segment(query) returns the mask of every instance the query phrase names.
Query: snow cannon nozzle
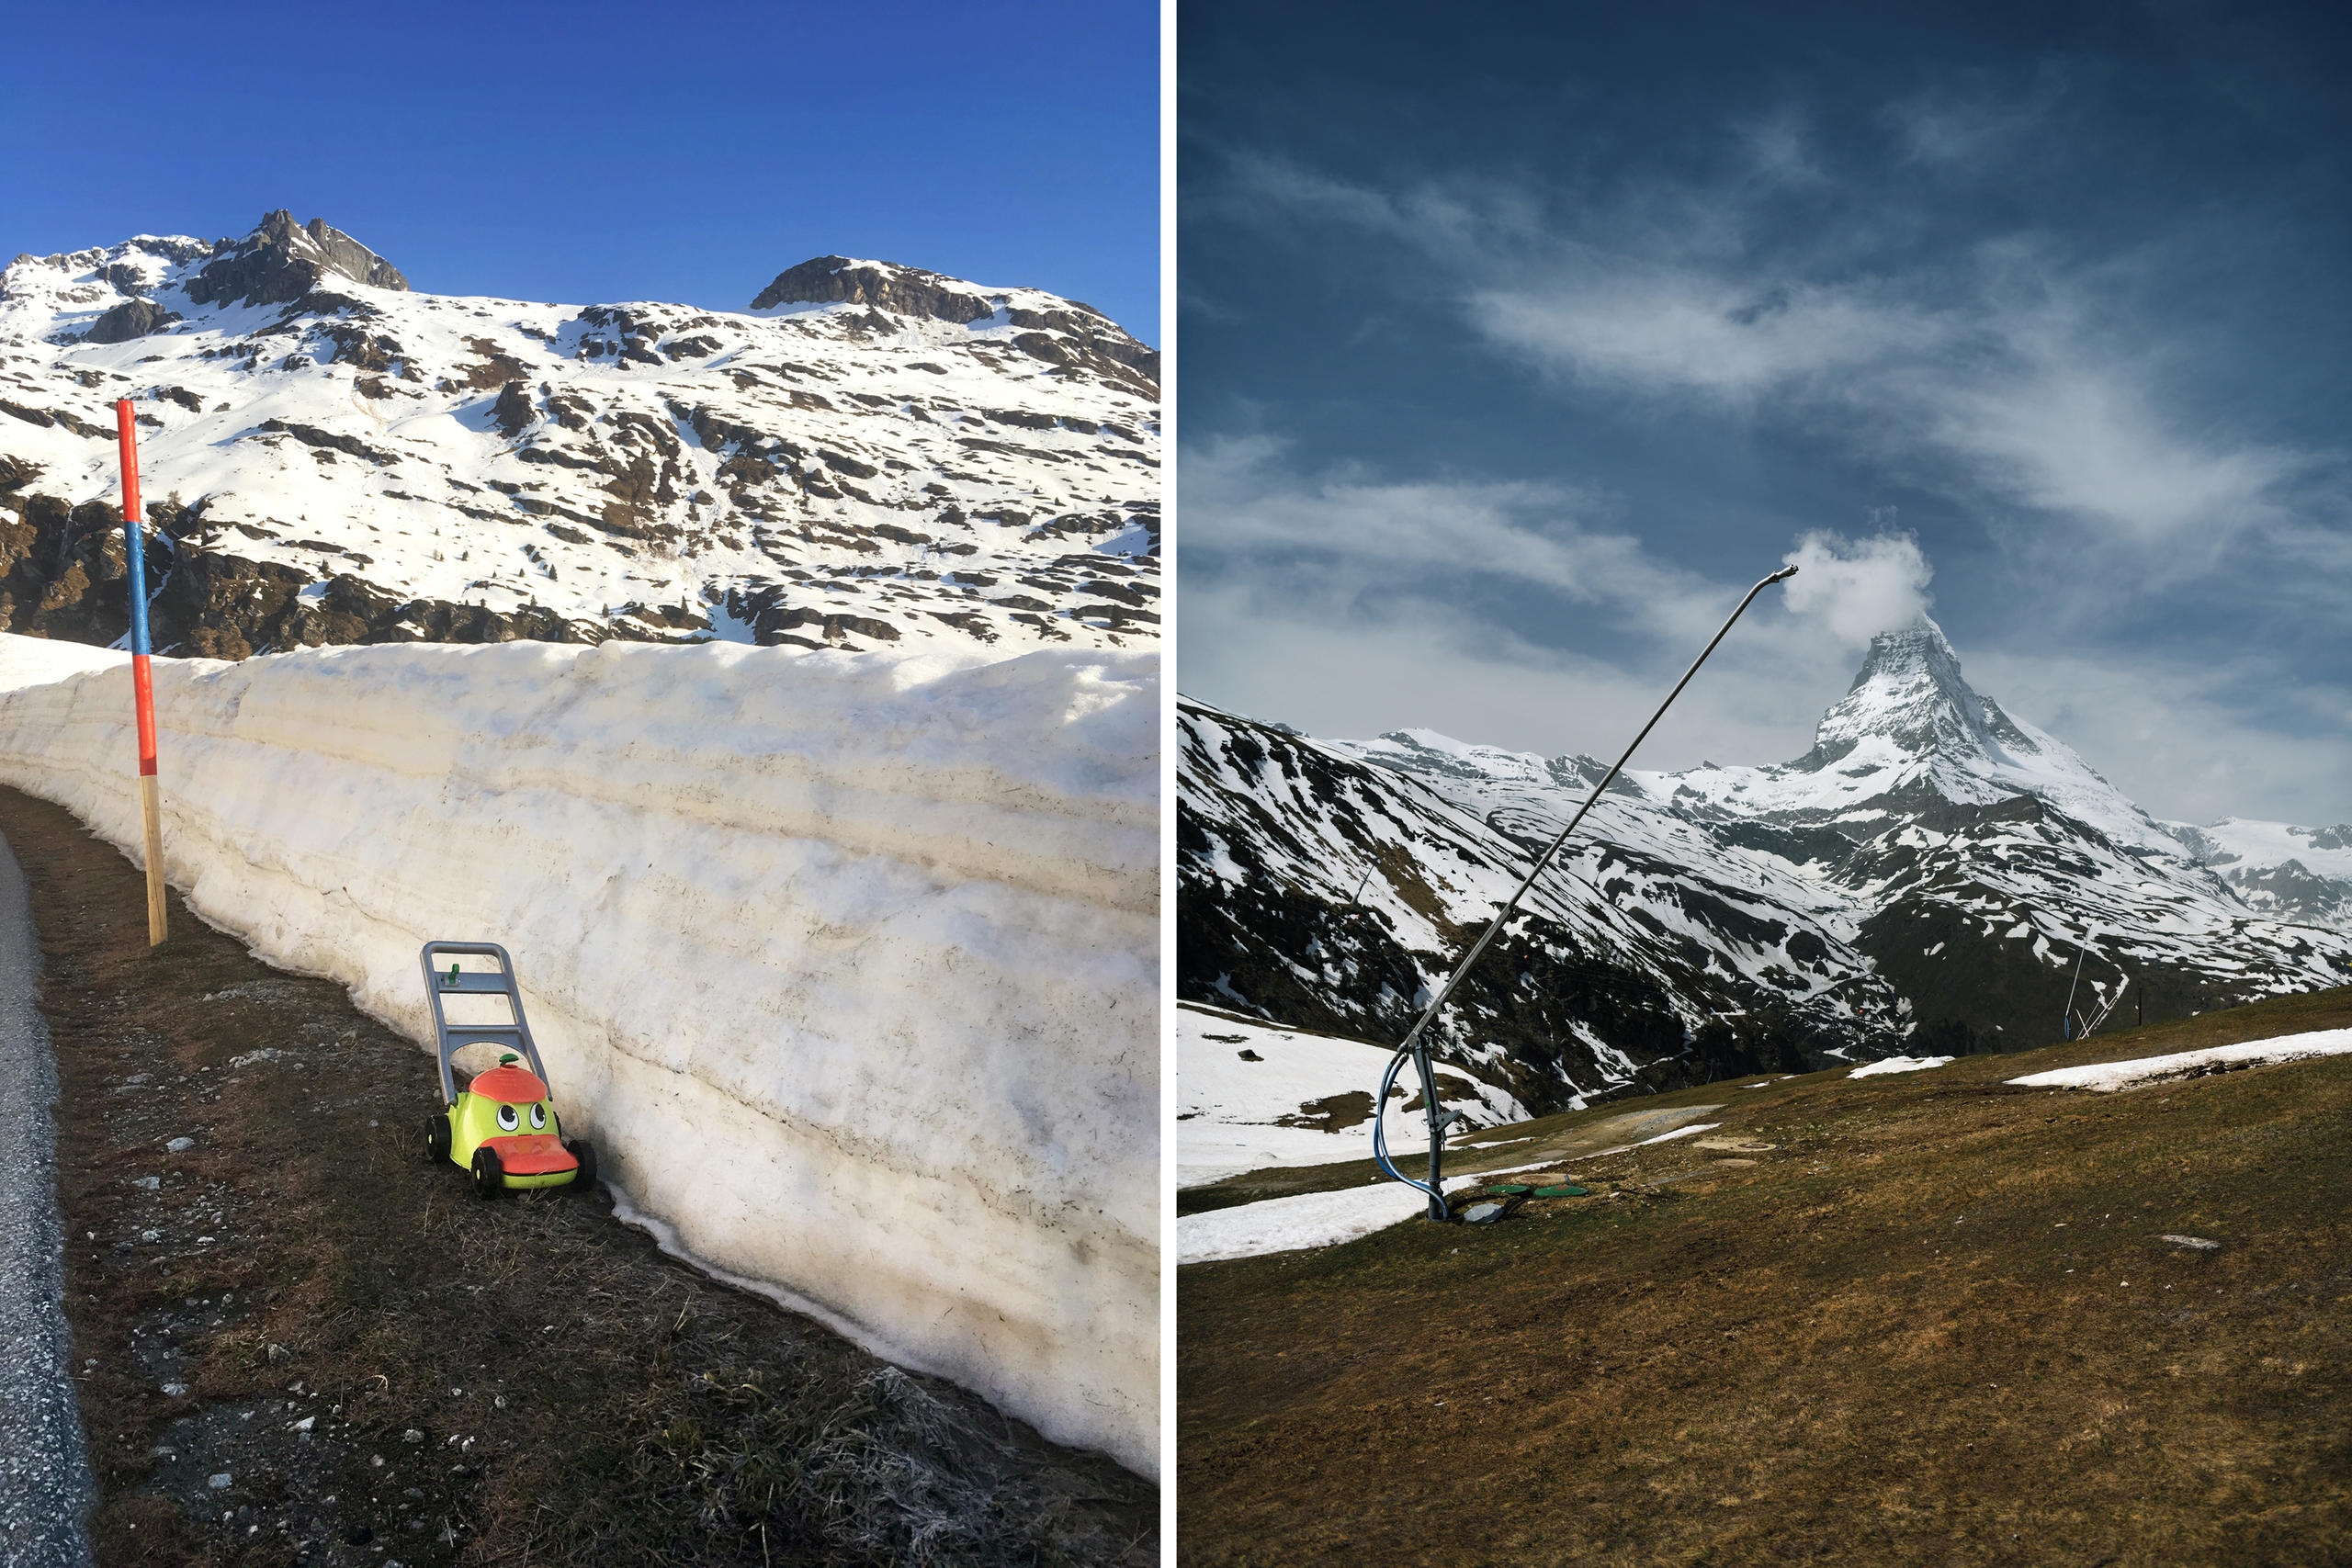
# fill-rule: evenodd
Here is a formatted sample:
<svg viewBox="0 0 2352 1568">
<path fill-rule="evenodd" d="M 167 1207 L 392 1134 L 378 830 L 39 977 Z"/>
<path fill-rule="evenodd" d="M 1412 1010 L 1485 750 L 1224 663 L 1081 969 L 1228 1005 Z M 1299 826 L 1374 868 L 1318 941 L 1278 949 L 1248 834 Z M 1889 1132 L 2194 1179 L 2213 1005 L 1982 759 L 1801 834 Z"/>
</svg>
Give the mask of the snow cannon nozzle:
<svg viewBox="0 0 2352 1568">
<path fill-rule="evenodd" d="M 1799 569 L 1796 565 L 1791 564 L 1765 579 L 1768 584 L 1783 581 L 1797 574 Z"/>
</svg>

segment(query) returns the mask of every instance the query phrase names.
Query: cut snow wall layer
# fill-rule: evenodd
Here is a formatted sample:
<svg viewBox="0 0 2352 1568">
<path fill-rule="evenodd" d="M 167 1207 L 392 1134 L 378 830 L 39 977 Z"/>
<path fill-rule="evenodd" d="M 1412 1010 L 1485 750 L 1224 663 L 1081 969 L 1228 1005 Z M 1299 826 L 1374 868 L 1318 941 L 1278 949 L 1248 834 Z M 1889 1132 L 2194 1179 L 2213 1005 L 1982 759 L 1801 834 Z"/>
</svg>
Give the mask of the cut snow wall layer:
<svg viewBox="0 0 2352 1568">
<path fill-rule="evenodd" d="M 426 939 L 492 939 L 512 951 L 561 1114 L 597 1143 L 605 1172 L 693 1258 L 805 1297 L 889 1357 L 970 1385 L 1057 1438 L 1158 1472 L 1158 656 L 1046 651 L 989 665 L 953 656 L 797 655 L 736 644 L 334 648 L 243 661 L 155 660 L 166 873 L 193 908 L 278 964 L 342 980 L 362 1007 L 423 1043 L 432 1038 L 416 953 Z M 127 657 L 0 636 L 0 780 L 64 806 L 137 860 L 141 843 Z"/>
</svg>

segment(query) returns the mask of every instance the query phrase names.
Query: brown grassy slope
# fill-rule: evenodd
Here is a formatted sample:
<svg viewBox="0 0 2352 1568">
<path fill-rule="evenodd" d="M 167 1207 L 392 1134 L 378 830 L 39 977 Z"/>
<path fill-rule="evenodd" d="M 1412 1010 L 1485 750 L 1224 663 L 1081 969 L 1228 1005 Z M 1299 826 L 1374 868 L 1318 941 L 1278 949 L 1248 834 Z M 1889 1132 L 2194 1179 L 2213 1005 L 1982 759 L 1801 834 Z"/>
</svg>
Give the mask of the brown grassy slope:
<svg viewBox="0 0 2352 1568">
<path fill-rule="evenodd" d="M 2014 1089 L 2001 1080 L 2041 1070 L 2352 1024 L 2352 989 L 2338 989 L 2030 1052 L 1850 1083 L 1840 1073 L 1629 1101 L 1488 1134 L 1542 1140 L 1491 1152 L 1487 1166 L 1516 1165 L 1580 1142 L 1579 1128 L 1645 1108 L 1722 1104 L 1707 1140 L 1558 1162 L 1602 1195 L 1535 1202 L 1492 1229 L 1407 1224 L 1340 1248 L 1182 1269 L 1180 1279 L 1180 1559 L 1196 1564 L 1827 1562 L 2339 1563 L 2352 1559 L 2352 1059 L 2256 1069 L 2115 1095 Z M 2168 1232 L 2220 1241 L 2211 1252 L 2163 1242 Z"/>
<path fill-rule="evenodd" d="M 426 1564 L 1138 1563 L 1157 1560 L 1155 1489 L 1099 1456 L 1054 1448 L 960 1389 L 896 1371 L 815 1324 L 670 1262 L 596 1196 L 554 1191 L 482 1204 L 456 1167 L 422 1159 L 422 1122 L 440 1101 L 431 1057 L 355 1010 L 337 985 L 273 971 L 171 898 L 172 939 L 148 949 L 141 874 L 57 807 L 0 788 L 0 827 L 26 871 L 43 952 L 41 998 L 60 1067 L 58 1166 L 80 1410 L 102 1497 L 91 1526 L 101 1564 Z"/>
</svg>

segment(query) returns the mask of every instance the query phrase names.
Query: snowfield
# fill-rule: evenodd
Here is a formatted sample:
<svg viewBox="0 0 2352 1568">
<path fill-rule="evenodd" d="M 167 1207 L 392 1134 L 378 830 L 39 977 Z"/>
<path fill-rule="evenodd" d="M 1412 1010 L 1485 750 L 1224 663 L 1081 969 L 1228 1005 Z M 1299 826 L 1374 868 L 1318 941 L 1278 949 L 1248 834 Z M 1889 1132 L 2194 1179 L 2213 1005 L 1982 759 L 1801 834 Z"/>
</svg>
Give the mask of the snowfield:
<svg viewBox="0 0 2352 1568">
<path fill-rule="evenodd" d="M 1180 1187 L 1201 1185 L 1270 1167 L 1315 1165 L 1369 1157 L 1373 1147 L 1372 1099 L 1393 1049 L 1311 1032 L 1280 1028 L 1183 1003 L 1177 1009 Z M 1441 1102 L 1464 1114 L 1464 1130 L 1526 1120 L 1529 1113 L 1503 1089 L 1465 1077 L 1449 1063 L 1442 1069 Z M 1427 1152 L 1427 1114 L 1402 1109 L 1419 1090 L 1408 1064 L 1385 1111 L 1387 1144 L 1394 1156 Z"/>
<path fill-rule="evenodd" d="M 327 649 L 241 661 L 155 660 L 166 871 L 191 908 L 282 966 L 341 980 L 361 1006 L 422 1043 L 432 1037 L 415 955 L 426 939 L 491 938 L 513 952 L 559 1107 L 590 1138 L 625 1201 L 692 1258 L 806 1301 L 881 1354 L 973 1386 L 1058 1441 L 1097 1448 L 1151 1475 L 1158 1453 L 1158 656 L 1069 649 L 989 663 L 967 653 L 520 643 Z M 141 859 L 127 657 L 89 648 L 0 636 L 0 781 L 56 802 Z"/>
<path fill-rule="evenodd" d="M 2230 1070 L 2352 1053 L 2352 1028 L 2314 1032 L 2148 1058 L 2062 1068 L 2007 1080 L 2017 1086 L 2083 1089 L 2109 1092 Z"/>
</svg>

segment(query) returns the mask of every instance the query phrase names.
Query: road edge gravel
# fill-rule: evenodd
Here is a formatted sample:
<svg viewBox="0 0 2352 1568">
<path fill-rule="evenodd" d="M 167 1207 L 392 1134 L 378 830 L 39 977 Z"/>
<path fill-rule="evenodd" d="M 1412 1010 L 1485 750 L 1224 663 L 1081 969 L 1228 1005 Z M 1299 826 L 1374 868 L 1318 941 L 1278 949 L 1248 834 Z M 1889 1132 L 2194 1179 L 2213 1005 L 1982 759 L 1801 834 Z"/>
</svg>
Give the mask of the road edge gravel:
<svg viewBox="0 0 2352 1568">
<path fill-rule="evenodd" d="M 92 1561 L 86 1521 L 96 1496 L 70 1372 L 71 1337 L 63 1312 L 62 1233 L 56 1179 L 54 1115 L 59 1086 L 48 1028 L 38 1006 L 40 951 L 23 871 L 6 838 L 0 838 L 0 1568 L 76 1568 Z"/>
</svg>

